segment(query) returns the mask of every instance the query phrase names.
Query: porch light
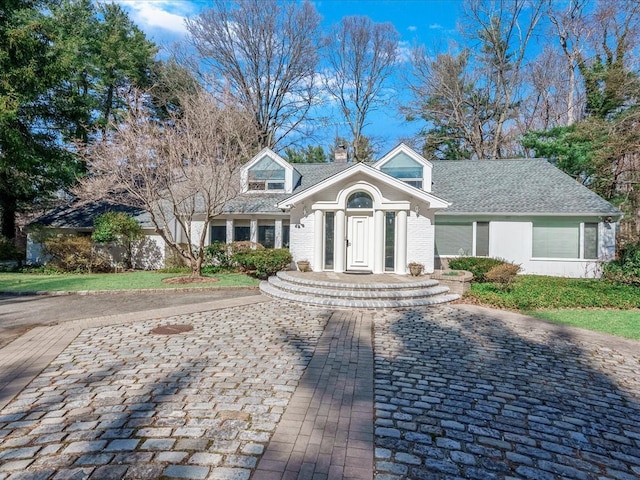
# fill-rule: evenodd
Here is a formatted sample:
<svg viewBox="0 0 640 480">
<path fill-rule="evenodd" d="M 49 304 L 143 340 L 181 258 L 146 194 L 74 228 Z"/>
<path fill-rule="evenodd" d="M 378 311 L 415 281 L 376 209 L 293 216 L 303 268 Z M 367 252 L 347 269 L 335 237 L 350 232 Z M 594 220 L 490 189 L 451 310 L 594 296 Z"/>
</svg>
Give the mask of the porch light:
<svg viewBox="0 0 640 480">
<path fill-rule="evenodd" d="M 417 216 L 419 216 L 420 208 L 421 207 L 417 204 L 416 203 L 414 210 Z"/>
</svg>

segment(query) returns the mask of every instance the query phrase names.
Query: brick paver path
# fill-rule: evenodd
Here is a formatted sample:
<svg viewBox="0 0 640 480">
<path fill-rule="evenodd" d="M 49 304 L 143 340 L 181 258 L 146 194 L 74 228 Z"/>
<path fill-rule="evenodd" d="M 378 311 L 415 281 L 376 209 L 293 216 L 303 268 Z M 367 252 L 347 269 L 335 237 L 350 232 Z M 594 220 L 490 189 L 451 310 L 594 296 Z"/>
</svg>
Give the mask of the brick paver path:
<svg viewBox="0 0 640 480">
<path fill-rule="evenodd" d="M 362 480 L 436 479 L 627 480 L 640 478 L 640 352 L 639 343 L 550 324 L 514 314 L 467 306 L 448 306 L 397 311 L 337 311 L 257 298 L 216 306 L 207 311 L 176 311 L 80 323 L 64 334 L 64 325 L 34 331 L 0 351 L 0 378 L 9 379 L 0 390 L 20 390 L 0 411 L 0 480 L 131 479 L 194 479 L 241 480 L 265 478 L 327 479 L 350 478 Z M 153 335 L 152 329 L 166 324 L 189 324 L 194 329 L 177 335 Z M 21 362 L 35 378 L 21 378 Z"/>
<path fill-rule="evenodd" d="M 373 474 L 373 359 L 370 313 L 336 312 L 330 318 L 326 328 L 316 347 L 316 351 L 277 428 L 254 476 L 254 480 L 305 479 L 371 479 Z"/>
</svg>

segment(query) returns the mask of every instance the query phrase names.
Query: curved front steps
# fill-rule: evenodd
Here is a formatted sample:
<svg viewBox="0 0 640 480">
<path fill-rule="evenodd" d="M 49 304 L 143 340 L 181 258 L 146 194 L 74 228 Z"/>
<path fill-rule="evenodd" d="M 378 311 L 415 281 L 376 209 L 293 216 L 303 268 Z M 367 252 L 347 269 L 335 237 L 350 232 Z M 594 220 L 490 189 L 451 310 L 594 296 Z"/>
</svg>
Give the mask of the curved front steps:
<svg viewBox="0 0 640 480">
<path fill-rule="evenodd" d="M 307 273 L 282 271 L 260 283 L 260 290 L 267 295 L 272 297 L 319 306 L 329 306 L 343 308 L 402 308 L 440 304 L 458 299 L 459 295 L 449 293 L 448 287 L 442 286 L 435 280 L 389 274 L 377 275 L 356 275 L 327 273 Z"/>
</svg>

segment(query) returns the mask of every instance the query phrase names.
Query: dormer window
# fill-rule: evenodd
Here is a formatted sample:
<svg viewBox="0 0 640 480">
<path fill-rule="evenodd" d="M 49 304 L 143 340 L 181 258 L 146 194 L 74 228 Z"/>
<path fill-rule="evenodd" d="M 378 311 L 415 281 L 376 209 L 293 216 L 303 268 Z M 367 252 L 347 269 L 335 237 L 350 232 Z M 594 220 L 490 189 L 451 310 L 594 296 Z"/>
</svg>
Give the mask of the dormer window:
<svg viewBox="0 0 640 480">
<path fill-rule="evenodd" d="M 280 164 L 268 157 L 264 157 L 249 169 L 248 174 L 248 189 L 252 191 L 280 191 L 285 190 L 285 170 Z"/>
<path fill-rule="evenodd" d="M 414 187 L 422 189 L 423 187 L 423 165 L 410 158 L 409 156 L 403 153 L 399 153 L 392 159 L 386 162 L 380 169 L 383 172 Z"/>
</svg>

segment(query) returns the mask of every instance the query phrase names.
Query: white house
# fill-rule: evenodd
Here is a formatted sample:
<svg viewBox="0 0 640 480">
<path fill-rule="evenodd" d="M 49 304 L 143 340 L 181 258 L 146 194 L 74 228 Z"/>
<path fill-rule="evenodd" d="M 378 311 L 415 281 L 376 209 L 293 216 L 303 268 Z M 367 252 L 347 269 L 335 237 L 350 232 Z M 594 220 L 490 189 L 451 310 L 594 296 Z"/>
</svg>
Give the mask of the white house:
<svg viewBox="0 0 640 480">
<path fill-rule="evenodd" d="M 599 275 L 599 263 L 614 257 L 616 223 L 622 214 L 615 207 L 544 160 L 529 159 L 469 161 L 429 161 L 402 143 L 375 163 L 356 163 L 290 164 L 271 150 L 265 148 L 243 167 L 241 174 L 242 194 L 226 205 L 222 215 L 213 219 L 208 238 L 209 243 L 249 240 L 271 247 L 289 247 L 294 260 L 309 260 L 314 271 L 393 273 L 406 274 L 408 262 L 422 263 L 426 272 L 433 272 L 453 257 L 464 255 L 498 257 L 520 264 L 524 273 L 576 277 L 591 277 Z M 154 238 L 159 251 L 165 251 L 160 239 Z M 48 223 L 57 228 L 65 228 L 63 223 Z"/>
</svg>

